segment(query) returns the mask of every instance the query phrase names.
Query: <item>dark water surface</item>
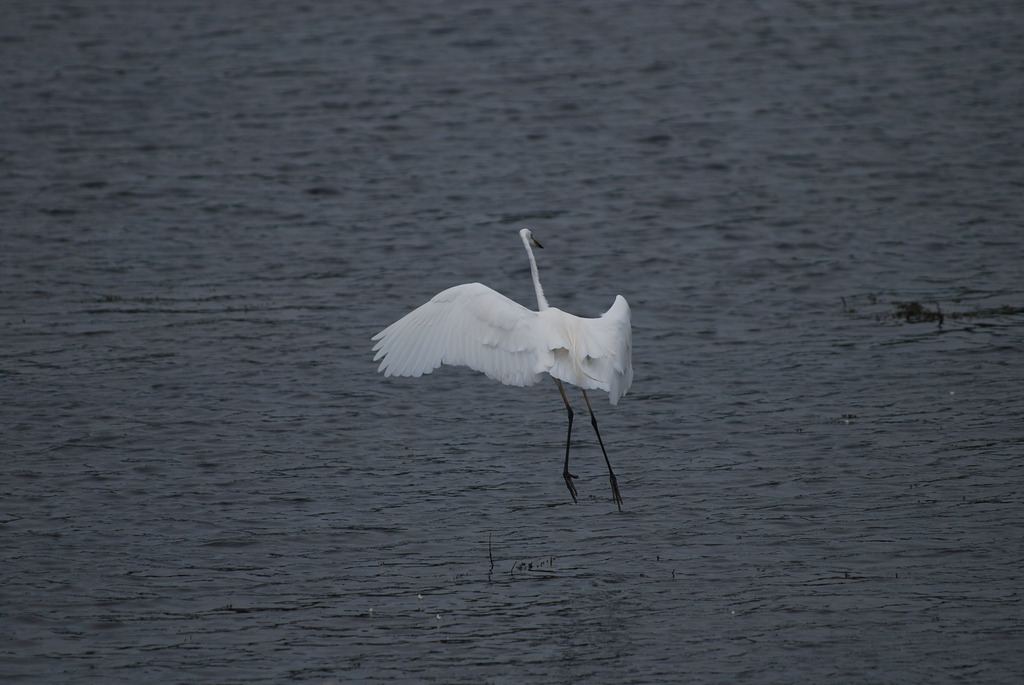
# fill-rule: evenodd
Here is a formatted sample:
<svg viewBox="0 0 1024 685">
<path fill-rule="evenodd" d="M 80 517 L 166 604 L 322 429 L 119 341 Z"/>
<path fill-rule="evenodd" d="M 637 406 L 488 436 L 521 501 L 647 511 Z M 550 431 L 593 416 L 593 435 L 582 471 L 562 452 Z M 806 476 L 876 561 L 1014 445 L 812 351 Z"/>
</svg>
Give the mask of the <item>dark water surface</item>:
<svg viewBox="0 0 1024 685">
<path fill-rule="evenodd" d="M 1012 682 L 1024 673 L 1024 371 L 1024 132 L 1022 15 L 1018 2 L 571 2 L 70 2 L 6 1 L 0 11 L 0 391 L 0 678 L 6 682 L 606 682 L 629 683 Z M 545 245 L 538 262 L 551 305 L 593 317 L 621 293 L 633 306 L 635 385 L 619 406 L 595 405 L 626 504 L 617 514 L 593 432 L 580 420 L 574 451 L 581 501 L 573 505 L 559 476 L 565 415 L 553 383 L 511 389 L 461 369 L 387 381 L 376 373 L 369 336 L 445 287 L 480 280 L 532 307 L 528 265 L 515 231 L 526 224 Z M 900 319 L 895 302 L 917 302 L 943 322 Z"/>
</svg>

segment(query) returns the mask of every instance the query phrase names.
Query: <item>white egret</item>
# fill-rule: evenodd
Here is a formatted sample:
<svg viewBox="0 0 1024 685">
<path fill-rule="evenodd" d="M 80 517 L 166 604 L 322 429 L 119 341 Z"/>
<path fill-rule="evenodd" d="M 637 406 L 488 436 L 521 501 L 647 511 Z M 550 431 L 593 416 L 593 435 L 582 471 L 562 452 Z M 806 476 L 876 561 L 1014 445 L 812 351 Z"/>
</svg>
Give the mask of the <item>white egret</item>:
<svg viewBox="0 0 1024 685">
<path fill-rule="evenodd" d="M 542 247 L 526 227 L 519 232 L 529 258 L 539 311 L 532 311 L 481 283 L 460 284 L 436 294 L 431 300 L 373 336 L 375 360 L 382 360 L 378 370 L 389 376 L 419 376 L 430 373 L 442 364 L 467 366 L 509 386 L 532 386 L 546 373 L 552 376 L 567 409 L 568 421 L 563 478 L 575 503 L 578 491 L 572 481 L 578 476 L 569 473 L 569 453 L 574 413 L 563 386 L 563 381 L 580 387 L 608 469 L 613 499 L 621 512 L 622 498 L 586 390 L 592 389 L 606 390 L 613 405 L 626 393 L 632 381 L 630 308 L 623 296 L 617 295 L 611 308 L 598 318 L 582 318 L 549 306 L 542 290 L 532 246 Z"/>
</svg>

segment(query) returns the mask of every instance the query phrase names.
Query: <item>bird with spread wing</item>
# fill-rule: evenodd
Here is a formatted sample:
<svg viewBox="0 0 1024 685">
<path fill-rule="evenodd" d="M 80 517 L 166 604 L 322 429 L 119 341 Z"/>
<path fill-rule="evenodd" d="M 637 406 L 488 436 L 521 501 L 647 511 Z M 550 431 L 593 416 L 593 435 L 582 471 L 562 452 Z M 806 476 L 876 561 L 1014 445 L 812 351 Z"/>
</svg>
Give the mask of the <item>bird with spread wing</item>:
<svg viewBox="0 0 1024 685">
<path fill-rule="evenodd" d="M 373 336 L 375 358 L 385 376 L 422 376 L 444 364 L 466 366 L 509 386 L 531 386 L 546 373 L 553 378 L 567 410 L 568 420 L 563 478 L 575 503 L 578 495 L 569 466 L 569 452 L 574 413 L 562 383 L 580 387 L 609 472 L 613 500 L 621 512 L 622 498 L 586 390 L 606 390 L 613 405 L 628 391 L 632 381 L 630 308 L 623 296 L 617 295 L 610 309 L 597 318 L 578 317 L 548 305 L 539 278 L 533 247 L 542 247 L 526 227 L 519 232 L 528 255 L 539 310 L 530 310 L 485 285 L 474 283 L 458 285 L 438 293 L 432 299 Z"/>
</svg>

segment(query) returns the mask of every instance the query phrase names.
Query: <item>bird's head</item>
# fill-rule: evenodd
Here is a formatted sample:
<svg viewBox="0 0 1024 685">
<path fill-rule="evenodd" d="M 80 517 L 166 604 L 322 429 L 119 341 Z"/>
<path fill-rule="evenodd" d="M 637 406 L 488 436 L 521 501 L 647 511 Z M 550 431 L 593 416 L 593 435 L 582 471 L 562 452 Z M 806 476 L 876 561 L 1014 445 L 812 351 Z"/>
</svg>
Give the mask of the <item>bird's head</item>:
<svg viewBox="0 0 1024 685">
<path fill-rule="evenodd" d="M 527 228 L 524 228 L 520 230 L 521 237 L 525 243 L 543 249 L 543 246 L 534 238 L 531 230 Z"/>
</svg>

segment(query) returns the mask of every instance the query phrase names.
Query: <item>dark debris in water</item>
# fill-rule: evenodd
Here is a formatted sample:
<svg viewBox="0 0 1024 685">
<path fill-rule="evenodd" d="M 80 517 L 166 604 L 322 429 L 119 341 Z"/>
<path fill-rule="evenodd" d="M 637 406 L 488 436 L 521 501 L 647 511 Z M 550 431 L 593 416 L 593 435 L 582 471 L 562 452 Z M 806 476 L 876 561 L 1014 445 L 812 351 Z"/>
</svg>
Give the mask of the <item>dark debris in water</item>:
<svg viewBox="0 0 1024 685">
<path fill-rule="evenodd" d="M 938 304 L 932 309 L 916 301 L 908 301 L 906 302 L 893 302 L 894 310 L 893 317 L 910 323 L 929 322 L 937 322 L 941 326 L 944 319 L 944 315 Z"/>
<path fill-rule="evenodd" d="M 936 323 L 940 328 L 946 320 L 982 320 L 1024 314 L 1024 307 L 1005 305 L 994 307 L 977 307 L 969 309 L 955 310 L 944 310 L 938 302 L 926 303 L 912 300 L 910 301 L 891 301 L 892 310 L 883 314 L 878 314 L 875 318 L 879 320 L 892 319 L 908 323 Z M 844 312 L 850 314 L 857 313 L 855 309 L 848 306 L 845 296 L 842 300 Z M 876 302 L 872 296 L 871 301 Z"/>
<path fill-rule="evenodd" d="M 997 307 L 977 308 L 965 310 L 944 312 L 938 303 L 934 303 L 934 309 L 917 301 L 897 301 L 892 303 L 894 310 L 890 317 L 910 323 L 936 322 L 940 327 L 946 318 L 953 320 L 964 319 L 985 319 L 1023 314 L 1024 308 L 1005 305 Z"/>
</svg>

